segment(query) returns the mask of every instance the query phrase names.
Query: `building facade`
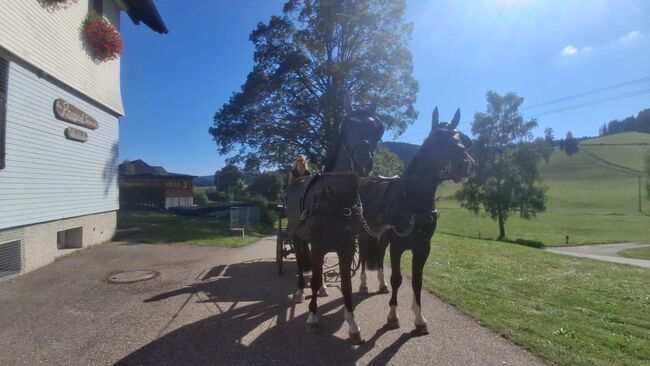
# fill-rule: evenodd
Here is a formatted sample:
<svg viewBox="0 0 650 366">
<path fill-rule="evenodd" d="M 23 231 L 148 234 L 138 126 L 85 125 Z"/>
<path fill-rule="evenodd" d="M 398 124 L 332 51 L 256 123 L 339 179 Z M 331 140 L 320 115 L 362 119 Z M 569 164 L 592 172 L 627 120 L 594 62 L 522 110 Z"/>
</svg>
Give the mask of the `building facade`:
<svg viewBox="0 0 650 366">
<path fill-rule="evenodd" d="M 99 62 L 93 58 L 83 38 L 82 25 L 91 10 L 100 13 L 119 30 L 121 12 L 125 10 L 135 23 L 143 22 L 160 33 L 167 33 L 166 28 L 151 1 L 127 0 L 85 0 L 49 1 L 2 0 L 0 4 L 0 279 L 29 271 L 49 263 L 65 253 L 111 240 L 116 228 L 116 212 L 119 208 L 118 174 L 119 118 L 124 115 L 120 87 L 120 59 Z M 66 6 L 55 7 L 53 3 L 62 3 Z"/>
<path fill-rule="evenodd" d="M 168 172 L 161 166 L 151 166 L 142 160 L 139 159 L 131 162 L 126 162 L 121 165 L 120 178 L 120 183 L 122 192 L 136 187 L 138 191 L 148 191 L 150 194 L 136 194 L 139 192 L 132 192 L 135 194 L 127 194 L 125 198 L 132 202 L 125 202 L 126 205 L 141 206 L 169 209 L 175 207 L 186 207 L 193 206 L 193 180 L 196 176 Z M 125 165 L 130 166 L 125 169 Z"/>
</svg>

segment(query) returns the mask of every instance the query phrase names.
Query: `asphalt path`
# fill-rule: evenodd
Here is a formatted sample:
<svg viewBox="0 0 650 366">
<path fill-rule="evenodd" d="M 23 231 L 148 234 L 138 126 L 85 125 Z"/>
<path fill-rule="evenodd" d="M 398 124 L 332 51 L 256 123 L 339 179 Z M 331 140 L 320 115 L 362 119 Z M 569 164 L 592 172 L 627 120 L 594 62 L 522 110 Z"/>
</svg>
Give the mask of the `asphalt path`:
<svg viewBox="0 0 650 366">
<path fill-rule="evenodd" d="M 353 346 L 347 340 L 347 326 L 344 322 L 335 256 L 326 260 L 326 278 L 331 288 L 329 297 L 319 299 L 322 330 L 311 335 L 306 328 L 307 302 L 293 305 L 289 296 L 295 289 L 295 261 L 287 261 L 284 276 L 277 276 L 274 257 L 275 238 L 268 238 L 251 246 L 235 249 L 121 243 L 114 242 L 78 252 L 43 268 L 0 283 L 0 365 L 354 365 L 543 365 L 541 361 L 526 351 L 485 328 L 453 307 L 428 294 L 423 294 L 423 314 L 428 321 L 430 335 L 418 336 L 412 331 L 414 318 L 410 309 L 412 294 L 409 280 L 404 281 L 398 298 L 401 328 L 391 331 L 385 325 L 389 295 L 376 293 L 377 284 L 374 274 L 369 276 L 370 294 L 354 294 L 355 315 L 365 341 L 361 346 Z M 148 281 L 125 284 L 110 284 L 104 280 L 118 271 L 155 270 L 161 275 Z M 352 283 L 358 289 L 358 274 Z"/>
<path fill-rule="evenodd" d="M 620 256 L 618 253 L 624 250 L 642 248 L 650 246 L 650 244 L 620 243 L 608 244 L 588 245 L 569 247 L 558 247 L 546 248 L 545 250 L 550 252 L 593 259 L 642 267 L 646 268 L 650 268 L 650 260 L 638 259 Z"/>
</svg>

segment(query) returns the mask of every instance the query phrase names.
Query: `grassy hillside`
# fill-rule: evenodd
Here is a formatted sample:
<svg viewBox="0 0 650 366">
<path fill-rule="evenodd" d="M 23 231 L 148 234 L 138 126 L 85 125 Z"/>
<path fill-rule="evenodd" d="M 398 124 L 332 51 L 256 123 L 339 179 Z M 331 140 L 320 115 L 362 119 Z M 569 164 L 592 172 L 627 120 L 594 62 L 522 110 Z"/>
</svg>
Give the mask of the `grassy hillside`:
<svg viewBox="0 0 650 366">
<path fill-rule="evenodd" d="M 627 132 L 583 141 L 580 148 L 591 154 L 596 158 L 615 165 L 629 168 L 640 173 L 643 171 L 643 158 L 648 150 L 650 150 L 650 134 L 634 132 Z"/>
<path fill-rule="evenodd" d="M 597 146 L 582 146 L 580 152 L 570 157 L 558 149 L 554 152 L 549 163 L 540 163 L 540 171 L 547 187 L 547 211 L 531 221 L 516 217 L 516 213 L 510 217 L 506 225 L 507 236 L 512 240 L 517 240 L 550 246 L 559 245 L 566 245 L 566 236 L 569 235 L 569 245 L 593 243 L 622 242 L 635 242 L 646 243 L 650 242 L 650 217 L 638 212 L 639 200 L 638 172 L 630 169 L 634 167 L 632 156 L 643 156 L 646 145 L 630 146 L 625 153 L 618 150 L 592 152 L 586 150 Z M 477 216 L 461 208 L 453 196 L 460 185 L 445 182 L 438 191 L 440 213 L 439 232 L 470 237 L 494 238 L 498 236 L 498 225 L 483 213 Z M 643 192 L 642 209 L 646 214 L 650 214 L 650 202 Z M 617 135 L 597 139 L 602 142 L 613 141 L 626 141 Z M 638 138 L 640 134 L 631 133 L 626 135 Z M 605 146 L 604 149 L 620 146 Z"/>
</svg>

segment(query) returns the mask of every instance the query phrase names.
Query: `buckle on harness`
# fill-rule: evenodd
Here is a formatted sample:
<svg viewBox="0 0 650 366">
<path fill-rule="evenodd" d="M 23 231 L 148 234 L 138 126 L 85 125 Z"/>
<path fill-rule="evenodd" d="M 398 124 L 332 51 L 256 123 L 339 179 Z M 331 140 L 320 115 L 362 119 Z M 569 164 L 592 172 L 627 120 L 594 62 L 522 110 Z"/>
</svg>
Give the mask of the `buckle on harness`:
<svg viewBox="0 0 650 366">
<path fill-rule="evenodd" d="M 352 214 L 352 209 L 348 208 L 344 208 L 343 211 L 343 215 L 347 217 L 350 217 Z"/>
</svg>

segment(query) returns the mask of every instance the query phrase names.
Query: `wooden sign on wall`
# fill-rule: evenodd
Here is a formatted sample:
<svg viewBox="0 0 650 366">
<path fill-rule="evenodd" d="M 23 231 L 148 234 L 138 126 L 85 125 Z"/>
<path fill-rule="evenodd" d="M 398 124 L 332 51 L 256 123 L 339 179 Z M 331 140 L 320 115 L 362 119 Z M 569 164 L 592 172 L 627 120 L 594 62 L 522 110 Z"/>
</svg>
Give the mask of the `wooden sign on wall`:
<svg viewBox="0 0 650 366">
<path fill-rule="evenodd" d="M 70 127 L 65 130 L 65 137 L 70 140 L 81 142 L 85 142 L 88 140 L 88 136 L 86 132 Z"/>
<path fill-rule="evenodd" d="M 94 130 L 98 128 L 98 123 L 95 119 L 84 112 L 75 106 L 71 104 L 60 98 L 54 101 L 54 109 L 55 117 L 60 120 L 74 124 Z M 66 134 L 67 137 L 67 131 Z"/>
</svg>

